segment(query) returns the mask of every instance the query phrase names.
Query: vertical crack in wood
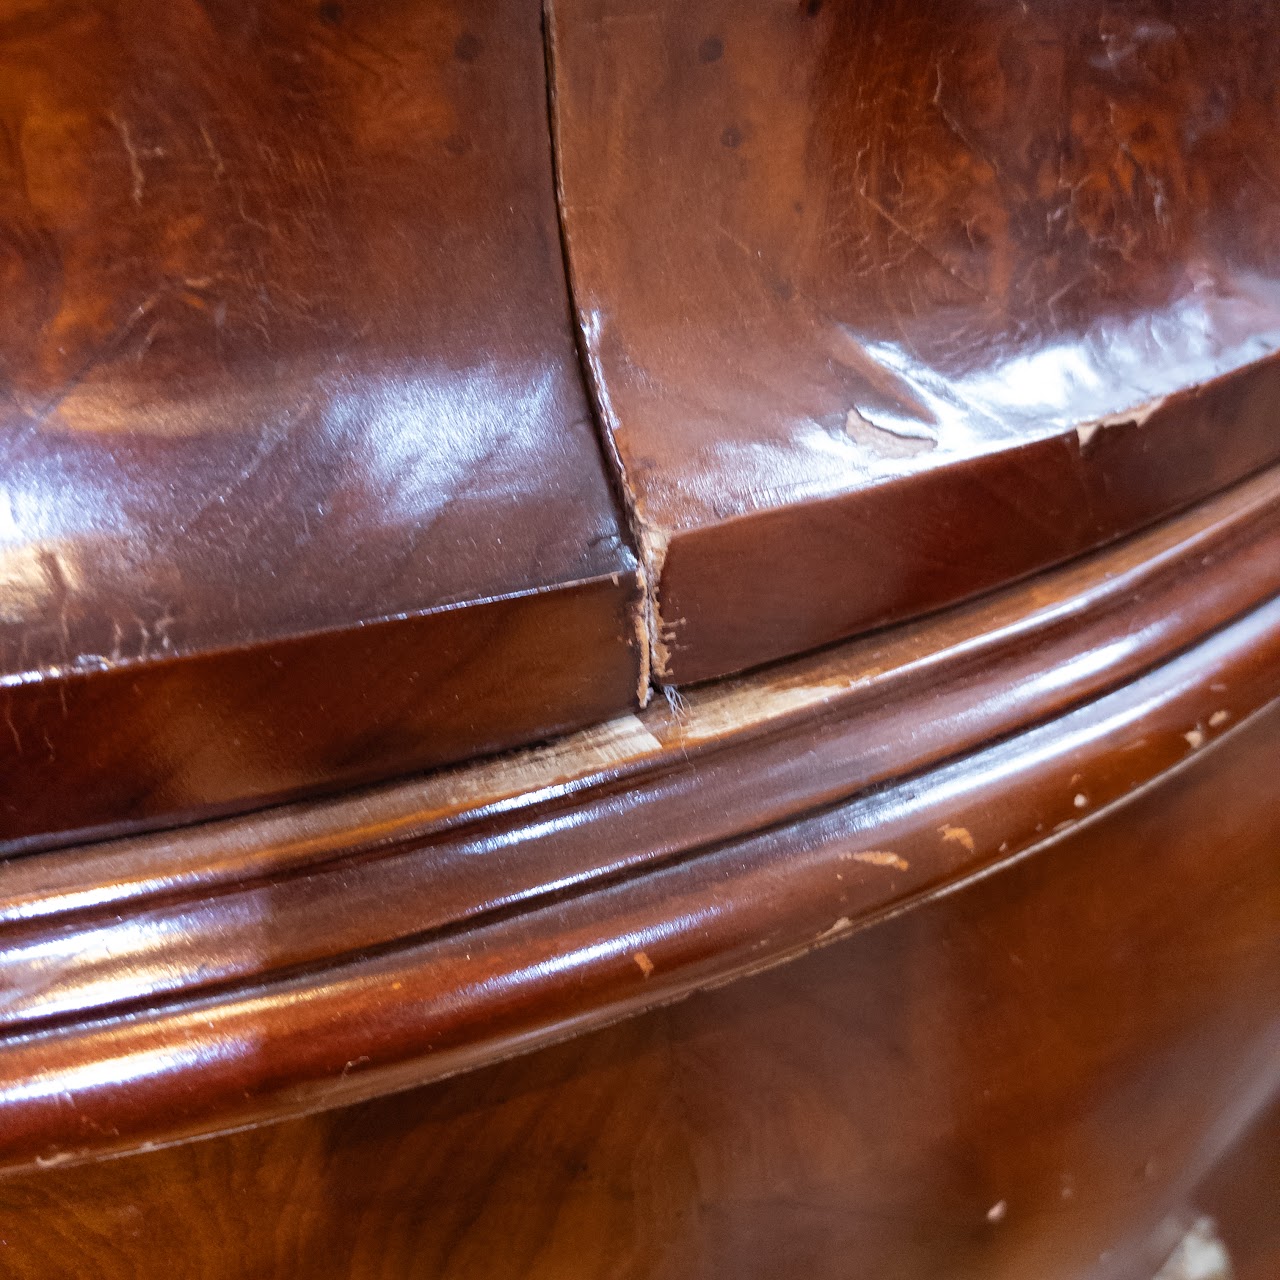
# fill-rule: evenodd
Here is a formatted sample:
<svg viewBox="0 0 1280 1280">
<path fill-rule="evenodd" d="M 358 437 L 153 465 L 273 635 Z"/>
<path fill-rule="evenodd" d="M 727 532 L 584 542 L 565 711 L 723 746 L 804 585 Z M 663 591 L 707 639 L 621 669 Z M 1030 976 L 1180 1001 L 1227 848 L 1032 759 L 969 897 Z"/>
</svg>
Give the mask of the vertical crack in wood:
<svg viewBox="0 0 1280 1280">
<path fill-rule="evenodd" d="M 638 701 L 644 708 L 669 672 L 658 602 L 658 589 L 670 534 L 646 521 L 639 507 L 617 444 L 618 417 L 610 400 L 598 354 L 601 317 L 595 312 L 585 316 L 578 303 L 565 211 L 566 203 L 557 117 L 555 16 L 551 0 L 544 0 L 542 18 L 548 122 L 556 213 L 572 329 L 593 422 L 638 565 L 640 593 L 633 619 L 639 652 Z"/>
</svg>

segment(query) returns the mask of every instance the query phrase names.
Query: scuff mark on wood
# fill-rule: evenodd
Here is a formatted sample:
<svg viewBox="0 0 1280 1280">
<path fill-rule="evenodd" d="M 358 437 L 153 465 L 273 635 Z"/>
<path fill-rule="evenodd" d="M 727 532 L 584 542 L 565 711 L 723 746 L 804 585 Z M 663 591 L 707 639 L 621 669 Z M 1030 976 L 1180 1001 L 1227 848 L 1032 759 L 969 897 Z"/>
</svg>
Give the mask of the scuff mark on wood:
<svg viewBox="0 0 1280 1280">
<path fill-rule="evenodd" d="M 885 851 L 870 850 L 846 855 L 849 859 L 871 865 L 904 871 L 909 869 L 909 862 L 896 853 Z"/>
<path fill-rule="evenodd" d="M 960 844 L 968 851 L 972 853 L 975 849 L 975 844 L 972 836 L 968 829 L 962 826 L 953 826 L 948 824 L 939 828 L 939 832 L 943 840 L 952 841 Z"/>
<path fill-rule="evenodd" d="M 938 446 L 935 437 L 923 428 L 914 428 L 905 424 L 880 422 L 872 420 L 855 407 L 848 410 L 845 423 L 846 434 L 858 444 L 886 457 L 909 457 L 934 450 Z"/>
<path fill-rule="evenodd" d="M 132 179 L 132 198 L 135 205 L 141 205 L 145 182 L 145 178 L 136 147 L 132 139 L 126 122 L 113 114 L 110 118 L 120 136 L 128 158 Z"/>
<path fill-rule="evenodd" d="M 841 916 L 832 925 L 817 935 L 816 941 L 821 942 L 843 934 L 851 930 L 853 926 L 852 920 L 846 916 Z"/>
</svg>

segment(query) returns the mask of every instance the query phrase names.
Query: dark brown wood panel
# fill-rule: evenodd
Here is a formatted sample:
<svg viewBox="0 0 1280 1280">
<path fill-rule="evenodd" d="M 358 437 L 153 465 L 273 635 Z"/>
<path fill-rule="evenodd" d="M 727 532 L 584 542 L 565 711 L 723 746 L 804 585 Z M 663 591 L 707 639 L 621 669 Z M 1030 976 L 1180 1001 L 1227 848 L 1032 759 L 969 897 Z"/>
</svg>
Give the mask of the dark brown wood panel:
<svg viewBox="0 0 1280 1280">
<path fill-rule="evenodd" d="M 678 684 L 732 672 L 950 602 L 1104 542 L 1213 491 L 1280 455 L 1280 231 L 1277 223 L 1280 21 L 1251 0 L 1216 5 L 982 0 L 780 0 L 655 6 L 647 0 L 551 0 L 554 104 L 563 222 L 581 334 L 603 421 L 625 478 L 656 604 L 651 620 L 657 676 Z"/>
<path fill-rule="evenodd" d="M 0 6 L 0 841 L 172 820 L 423 767 L 587 723 L 635 703 L 640 664 L 632 612 L 637 587 L 577 368 L 555 211 L 539 3 L 436 0 L 236 4 L 175 0 L 44 1 Z"/>
<path fill-rule="evenodd" d="M 93 837 L 176 817 L 187 820 L 325 788 L 355 785 L 449 762 L 458 756 L 500 749 L 606 718 L 635 697 L 634 626 L 636 595 L 605 579 L 412 617 L 208 654 L 33 684 L 9 702 L 0 811 L 8 821 L 1 846 L 18 853 L 66 839 L 70 829 Z"/>
<path fill-rule="evenodd" d="M 784 967 L 552 1048 L 396 1098 L 164 1151 L 0 1180 L 0 1269 L 14 1280 L 313 1277 L 317 1280 L 849 1280 L 1150 1280 L 1196 1203 L 1192 1189 L 1261 1111 L 1278 1076 L 1273 1015 L 1280 999 L 1280 809 L 1275 805 L 1280 712 L 1275 706 L 1133 797 L 999 873 Z"/>
</svg>

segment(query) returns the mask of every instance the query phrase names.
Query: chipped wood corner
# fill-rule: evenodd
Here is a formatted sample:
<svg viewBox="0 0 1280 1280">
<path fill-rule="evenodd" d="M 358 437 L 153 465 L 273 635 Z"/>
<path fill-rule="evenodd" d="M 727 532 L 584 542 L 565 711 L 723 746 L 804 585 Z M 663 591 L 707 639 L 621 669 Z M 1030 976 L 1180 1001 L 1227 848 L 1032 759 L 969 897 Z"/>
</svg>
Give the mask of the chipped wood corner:
<svg viewBox="0 0 1280 1280">
<path fill-rule="evenodd" d="M 1166 402 L 1169 397 L 1161 395 L 1151 399 L 1133 408 L 1101 417 L 1085 423 L 1078 424 L 1075 430 L 1079 448 L 1082 453 L 1088 448 L 1097 433 L 1113 427 L 1123 426 L 1142 427 Z"/>
</svg>

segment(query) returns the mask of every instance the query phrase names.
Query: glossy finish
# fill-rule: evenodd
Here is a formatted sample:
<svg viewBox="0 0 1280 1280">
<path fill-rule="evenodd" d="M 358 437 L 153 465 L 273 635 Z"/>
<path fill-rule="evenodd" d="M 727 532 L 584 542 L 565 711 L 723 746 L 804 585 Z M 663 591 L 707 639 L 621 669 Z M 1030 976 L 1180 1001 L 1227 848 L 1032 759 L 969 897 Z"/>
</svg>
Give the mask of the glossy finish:
<svg viewBox="0 0 1280 1280">
<path fill-rule="evenodd" d="M 15 1165 L 130 1147 L 348 1101 L 462 1070 L 789 957 L 1031 849 L 1187 761 L 1280 692 L 1280 475 L 1266 475 L 1145 536 L 954 614 L 661 707 L 524 756 L 349 798 L 196 829 L 15 860 L 0 867 L 5 1036 L 0 1045 L 0 1160 Z"/>
<path fill-rule="evenodd" d="M 667 4 L 638 0 L 550 0 L 555 129 L 565 241 L 582 338 L 603 423 L 623 474 L 656 600 L 651 622 L 656 675 L 676 684 L 728 673 L 936 607 L 1077 553 L 1169 513 L 1280 456 L 1280 237 L 1277 223 L 1280 23 L 1251 0 L 1216 5 L 925 0 Z"/>
<path fill-rule="evenodd" d="M 401 1097 L 146 1155 L 0 1179 L 0 1262 L 13 1280 L 287 1277 L 345 1280 L 849 1280 L 1150 1280 L 1188 1222 L 1209 1207 L 1196 1184 L 1252 1125 L 1279 1079 L 1274 1018 L 1280 997 L 1280 882 L 1273 853 L 1280 840 L 1273 767 L 1280 749 L 1280 707 L 1274 706 L 1146 788 L 1004 870 L 786 966 L 560 1045 Z M 981 840 L 1000 823 L 1004 792 L 970 812 L 952 811 Z M 1118 750 L 1107 769 L 1122 770 L 1131 752 Z"/>
<path fill-rule="evenodd" d="M 174 820 L 425 767 L 596 721 L 636 701 L 635 561 L 624 544 L 577 366 L 554 202 L 539 10 L 537 1 L 205 4 L 189 0 L 93 0 L 79 5 L 0 3 L 0 814 L 0 840 Z"/>
<path fill-rule="evenodd" d="M 1274 1254 L 1246 1184 L 1272 1161 L 1280 1067 L 1280 466 L 1274 23 L 1259 6 L 981 0 L 641 7 L 626 0 L 548 0 L 545 47 L 535 4 L 419 0 L 0 4 L 0 629 L 0 1275 L 685 1278 L 1149 1280 L 1206 1210 L 1257 1267 Z M 651 683 L 691 683 L 838 639 L 824 651 L 643 705 Z M 609 467 L 642 558 L 637 565 L 609 489 Z M 604 434 L 593 437 L 576 340 Z"/>
</svg>

